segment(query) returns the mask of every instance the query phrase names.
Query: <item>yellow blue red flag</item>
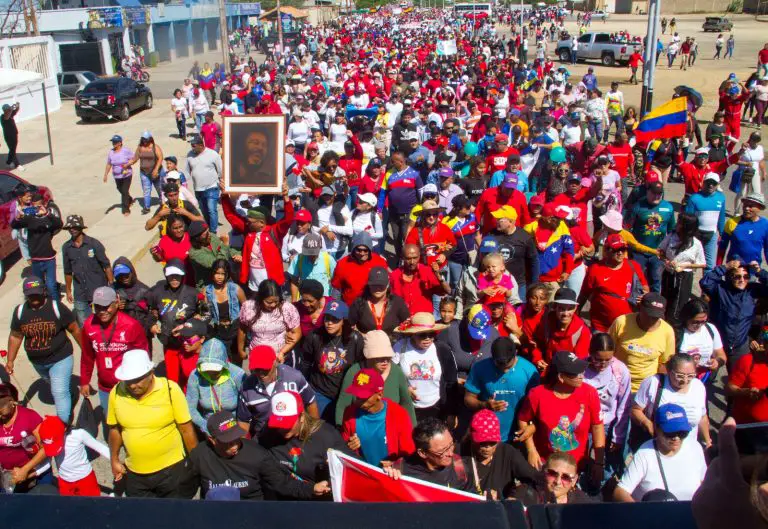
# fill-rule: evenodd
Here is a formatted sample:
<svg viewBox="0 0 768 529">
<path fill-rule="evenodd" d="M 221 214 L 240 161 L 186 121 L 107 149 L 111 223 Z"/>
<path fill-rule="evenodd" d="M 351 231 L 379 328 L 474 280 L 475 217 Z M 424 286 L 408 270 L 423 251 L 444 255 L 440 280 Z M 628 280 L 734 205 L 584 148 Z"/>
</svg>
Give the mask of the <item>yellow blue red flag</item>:
<svg viewBox="0 0 768 529">
<path fill-rule="evenodd" d="M 643 117 L 634 131 L 634 135 L 638 142 L 643 142 L 663 138 L 670 138 L 684 136 L 686 132 L 687 122 L 687 97 L 680 97 L 671 100 L 652 110 Z"/>
</svg>

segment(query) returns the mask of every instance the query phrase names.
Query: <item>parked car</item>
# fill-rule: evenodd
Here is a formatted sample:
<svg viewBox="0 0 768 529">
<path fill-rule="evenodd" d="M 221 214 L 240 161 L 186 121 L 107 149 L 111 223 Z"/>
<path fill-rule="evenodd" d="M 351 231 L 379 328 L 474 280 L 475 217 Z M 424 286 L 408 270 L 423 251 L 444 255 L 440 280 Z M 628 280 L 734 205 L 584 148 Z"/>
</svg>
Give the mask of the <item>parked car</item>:
<svg viewBox="0 0 768 529">
<path fill-rule="evenodd" d="M 26 185 L 43 195 L 45 204 L 57 218 L 61 218 L 61 211 L 54 201 L 52 191 L 44 186 L 35 186 L 10 171 L 0 170 L 0 284 L 4 280 L 6 271 L 5 260 L 19 249 L 18 242 L 12 238 L 10 224 L 12 219 L 13 211 L 16 207 L 16 198 L 13 192 L 21 185 Z"/>
<path fill-rule="evenodd" d="M 613 43 L 609 33 L 597 32 L 588 32 L 578 37 L 579 47 L 577 54 L 577 59 L 584 61 L 599 61 L 606 66 L 612 66 L 618 63 L 620 65 L 626 65 L 635 47 L 641 47 L 640 45 L 634 46 L 628 43 Z M 556 47 L 556 52 L 561 61 L 566 62 L 570 61 L 571 53 L 572 35 L 568 38 L 559 40 Z"/>
<path fill-rule="evenodd" d="M 90 71 L 68 71 L 57 74 L 57 79 L 61 97 L 73 98 L 88 84 L 92 81 L 96 80 L 98 76 L 94 73 Z"/>
<path fill-rule="evenodd" d="M 604 21 L 608 19 L 609 17 L 609 13 L 605 11 L 601 10 L 595 10 L 597 11 L 592 12 L 592 18 L 595 19 L 600 19 Z"/>
<path fill-rule="evenodd" d="M 128 120 L 131 112 L 143 108 L 150 109 L 153 104 L 153 98 L 150 88 L 129 78 L 119 77 L 110 77 L 95 80 L 88 84 L 75 99 L 75 105 L 76 115 L 84 121 L 105 117 L 110 119 L 115 117 L 123 121 Z"/>
<path fill-rule="evenodd" d="M 706 17 L 704 22 L 702 26 L 703 31 L 706 32 L 710 31 L 717 32 L 730 31 L 733 27 L 733 23 L 726 17 Z"/>
</svg>

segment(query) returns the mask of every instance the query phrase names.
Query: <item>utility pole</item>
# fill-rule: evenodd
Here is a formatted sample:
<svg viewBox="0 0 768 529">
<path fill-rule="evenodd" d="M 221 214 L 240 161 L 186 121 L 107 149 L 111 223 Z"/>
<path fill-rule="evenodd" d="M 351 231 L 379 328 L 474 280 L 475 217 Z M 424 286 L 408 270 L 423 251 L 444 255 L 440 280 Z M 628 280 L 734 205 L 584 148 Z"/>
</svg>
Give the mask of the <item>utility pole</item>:
<svg viewBox="0 0 768 529">
<path fill-rule="evenodd" d="M 227 74 L 231 74 L 231 63 L 228 50 L 229 46 L 228 32 L 226 12 L 225 0 L 219 0 L 220 35 L 221 37 L 223 63 L 225 67 Z"/>
<path fill-rule="evenodd" d="M 657 49 L 659 18 L 661 8 L 660 4 L 662 0 L 649 0 L 648 5 L 648 17 L 646 41 L 646 47 L 644 55 L 643 78 L 643 84 L 641 95 L 640 115 L 641 117 L 651 110 L 652 106 Z"/>
<path fill-rule="evenodd" d="M 281 57 L 284 53 L 283 42 L 283 33 L 281 5 L 280 0 L 277 0 L 277 7 L 276 5 L 277 13 L 278 37 L 279 46 Z"/>
<path fill-rule="evenodd" d="M 29 16 L 31 20 L 32 29 L 34 36 L 40 36 L 39 32 L 36 13 L 35 4 L 34 6 L 36 0 L 29 0 Z"/>
</svg>

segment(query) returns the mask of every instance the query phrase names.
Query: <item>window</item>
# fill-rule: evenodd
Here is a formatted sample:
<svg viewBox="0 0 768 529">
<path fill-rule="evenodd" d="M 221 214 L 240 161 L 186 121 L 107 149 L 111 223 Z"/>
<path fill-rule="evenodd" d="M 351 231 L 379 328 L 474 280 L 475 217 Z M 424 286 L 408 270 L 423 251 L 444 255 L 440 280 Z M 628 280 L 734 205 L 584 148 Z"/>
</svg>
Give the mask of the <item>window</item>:
<svg viewBox="0 0 768 529">
<path fill-rule="evenodd" d="M 586 34 L 579 37 L 578 42 L 583 43 L 589 43 L 591 40 L 591 36 L 590 34 Z"/>
<path fill-rule="evenodd" d="M 95 80 L 97 77 L 94 73 L 86 71 L 81 74 L 88 82 Z"/>
<path fill-rule="evenodd" d="M 88 94 L 105 93 L 114 94 L 116 89 L 117 83 L 113 81 L 111 82 L 106 82 L 90 83 L 84 88 L 83 93 Z"/>
<path fill-rule="evenodd" d="M 13 190 L 19 185 L 20 181 L 12 176 L 7 174 L 0 174 L 0 202 L 4 204 L 8 202 L 13 199 Z"/>
<path fill-rule="evenodd" d="M 610 35 L 605 33 L 600 33 L 595 36 L 595 43 L 610 43 Z"/>
<path fill-rule="evenodd" d="M 75 75 L 69 74 L 67 74 L 63 76 L 62 84 L 67 85 L 77 84 L 77 80 Z"/>
</svg>

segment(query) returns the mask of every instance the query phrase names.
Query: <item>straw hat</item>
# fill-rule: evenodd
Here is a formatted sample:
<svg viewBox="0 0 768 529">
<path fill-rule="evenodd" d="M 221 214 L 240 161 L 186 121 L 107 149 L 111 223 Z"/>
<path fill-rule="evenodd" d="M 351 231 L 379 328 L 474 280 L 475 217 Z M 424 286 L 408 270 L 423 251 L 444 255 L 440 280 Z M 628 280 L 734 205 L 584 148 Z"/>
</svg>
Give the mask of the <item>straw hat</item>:
<svg viewBox="0 0 768 529">
<path fill-rule="evenodd" d="M 395 331 L 401 334 L 410 335 L 431 332 L 439 332 L 445 329 L 448 325 L 436 323 L 433 313 L 420 312 L 413 315 L 414 316 L 401 324 Z"/>
</svg>

